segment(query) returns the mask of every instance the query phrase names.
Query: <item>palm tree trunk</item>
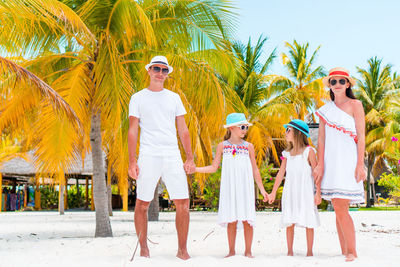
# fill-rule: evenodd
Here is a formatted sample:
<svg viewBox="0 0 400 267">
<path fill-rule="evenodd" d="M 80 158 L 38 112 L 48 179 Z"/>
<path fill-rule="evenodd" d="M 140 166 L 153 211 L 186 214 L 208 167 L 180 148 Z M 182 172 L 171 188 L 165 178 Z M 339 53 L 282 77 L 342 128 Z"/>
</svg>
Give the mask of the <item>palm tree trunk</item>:
<svg viewBox="0 0 400 267">
<path fill-rule="evenodd" d="M 372 168 L 374 164 L 375 158 L 375 154 L 371 155 L 368 155 L 368 170 L 367 177 L 366 181 L 367 181 L 366 187 L 367 195 L 367 200 L 366 207 L 371 207 L 371 203 L 370 188 L 370 180 Z"/>
<path fill-rule="evenodd" d="M 108 202 L 108 206 L 109 216 L 113 216 L 112 203 L 112 195 L 111 184 L 107 185 L 107 190 Z"/>
<path fill-rule="evenodd" d="M 102 150 L 101 124 L 100 111 L 93 111 L 92 116 L 92 121 L 90 137 L 92 150 L 93 172 L 93 195 L 95 207 L 96 220 L 96 224 L 95 237 L 113 237 L 112 232 L 109 215 L 108 204 L 108 199 L 103 159 Z"/>
<path fill-rule="evenodd" d="M 0 212 L 2 212 L 2 197 L 3 199 L 2 190 L 3 192 L 2 185 L 2 173 L 0 173 Z"/>
<path fill-rule="evenodd" d="M 158 221 L 159 219 L 159 198 L 158 194 L 160 183 L 157 184 L 154 194 L 154 197 L 150 204 L 148 212 L 148 221 Z"/>
</svg>

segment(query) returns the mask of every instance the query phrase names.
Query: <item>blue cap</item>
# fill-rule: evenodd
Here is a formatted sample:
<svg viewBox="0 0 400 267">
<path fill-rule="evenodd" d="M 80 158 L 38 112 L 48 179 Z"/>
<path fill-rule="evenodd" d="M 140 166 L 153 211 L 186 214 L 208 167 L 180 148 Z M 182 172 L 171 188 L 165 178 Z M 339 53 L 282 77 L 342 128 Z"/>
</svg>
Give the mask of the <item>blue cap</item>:
<svg viewBox="0 0 400 267">
<path fill-rule="evenodd" d="M 297 119 L 295 119 L 289 122 L 289 123 L 284 125 L 284 128 L 290 127 L 295 128 L 304 134 L 308 137 L 310 137 L 309 131 L 309 127 L 304 121 Z"/>
<path fill-rule="evenodd" d="M 245 114 L 241 113 L 232 113 L 228 115 L 226 119 L 226 125 L 224 125 L 224 128 L 228 128 L 233 126 L 242 125 L 247 125 L 251 126 L 252 124 L 248 122 L 245 116 Z"/>
</svg>

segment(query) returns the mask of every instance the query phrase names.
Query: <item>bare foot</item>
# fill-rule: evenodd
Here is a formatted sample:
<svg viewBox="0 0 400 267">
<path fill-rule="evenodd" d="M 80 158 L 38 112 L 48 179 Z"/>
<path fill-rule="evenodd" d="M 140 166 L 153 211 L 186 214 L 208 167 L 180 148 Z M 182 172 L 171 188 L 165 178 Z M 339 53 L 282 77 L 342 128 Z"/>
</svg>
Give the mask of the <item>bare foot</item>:
<svg viewBox="0 0 400 267">
<path fill-rule="evenodd" d="M 293 251 L 288 251 L 287 256 L 293 256 L 293 254 L 294 256 Z"/>
<path fill-rule="evenodd" d="M 141 257 L 145 257 L 150 258 L 149 250 L 146 246 L 146 248 L 141 248 L 140 251 L 140 255 Z"/>
<path fill-rule="evenodd" d="M 183 251 L 178 250 L 176 257 L 177 257 L 183 260 L 186 260 L 190 259 L 190 256 L 186 250 L 181 250 Z"/>
<path fill-rule="evenodd" d="M 347 256 L 346 254 L 346 258 L 345 261 L 348 262 L 354 261 L 356 258 L 356 256 L 352 254 L 348 254 Z"/>
<path fill-rule="evenodd" d="M 235 251 L 231 252 L 228 252 L 230 253 L 223 258 L 227 258 L 235 255 Z"/>
<path fill-rule="evenodd" d="M 307 252 L 307 256 L 306 254 L 307 257 L 313 256 L 313 252 Z"/>
<path fill-rule="evenodd" d="M 254 258 L 254 257 L 251 252 L 245 252 L 245 256 L 249 258 Z"/>
</svg>

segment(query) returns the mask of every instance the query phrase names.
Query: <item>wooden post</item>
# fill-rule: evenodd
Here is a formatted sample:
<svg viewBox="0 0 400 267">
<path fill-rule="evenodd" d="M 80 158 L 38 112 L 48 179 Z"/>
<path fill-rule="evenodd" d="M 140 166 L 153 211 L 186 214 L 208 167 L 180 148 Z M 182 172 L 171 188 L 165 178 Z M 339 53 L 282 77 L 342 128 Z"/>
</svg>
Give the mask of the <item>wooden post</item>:
<svg viewBox="0 0 400 267">
<path fill-rule="evenodd" d="M 2 190 L 3 192 L 2 187 L 2 173 L 0 173 L 0 212 L 2 212 L 2 196 L 3 198 Z"/>
<path fill-rule="evenodd" d="M 123 206 L 122 211 L 128 211 L 128 184 L 126 180 L 125 182 L 123 182 L 122 194 L 122 198 Z"/>
<path fill-rule="evenodd" d="M 91 210 L 94 211 L 95 209 L 94 201 L 93 190 L 93 174 L 91 177 Z"/>
<path fill-rule="evenodd" d="M 24 189 L 24 208 L 28 207 L 27 206 L 28 191 L 28 186 L 29 185 L 25 184 Z"/>
<path fill-rule="evenodd" d="M 41 196 L 40 189 L 39 185 L 40 187 L 39 177 L 36 177 L 35 194 L 34 192 L 35 209 L 37 210 L 41 210 Z"/>
<path fill-rule="evenodd" d="M 88 209 L 88 203 L 89 199 L 88 201 L 89 193 L 89 185 L 88 187 L 89 180 L 87 176 L 86 177 L 86 185 L 85 190 L 86 188 L 85 193 L 86 193 L 85 202 L 85 210 Z"/>
<path fill-rule="evenodd" d="M 63 172 L 61 172 L 57 175 L 59 175 L 59 203 L 58 207 L 60 215 L 64 215 L 65 207 L 65 198 L 64 194 L 65 188 L 65 177 Z"/>
</svg>

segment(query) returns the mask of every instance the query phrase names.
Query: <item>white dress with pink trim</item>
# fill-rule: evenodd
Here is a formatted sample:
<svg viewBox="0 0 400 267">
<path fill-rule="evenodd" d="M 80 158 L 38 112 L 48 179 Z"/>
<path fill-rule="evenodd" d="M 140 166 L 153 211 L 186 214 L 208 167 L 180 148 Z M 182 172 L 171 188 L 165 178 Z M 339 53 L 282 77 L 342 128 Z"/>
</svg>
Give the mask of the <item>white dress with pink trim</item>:
<svg viewBox="0 0 400 267">
<path fill-rule="evenodd" d="M 321 186 L 321 196 L 328 201 L 334 198 L 349 199 L 351 204 L 364 203 L 364 193 L 363 182 L 356 183 L 355 172 L 357 161 L 357 136 L 354 118 L 336 106 L 334 102 L 329 102 L 316 112 L 320 119 L 325 122 L 325 142 L 324 165 L 324 174 Z"/>
<path fill-rule="evenodd" d="M 307 147 L 302 154 L 291 156 L 289 151 L 284 151 L 282 153 L 283 157 L 287 159 L 286 168 L 286 176 L 283 190 L 281 204 L 282 202 L 282 214 L 280 224 L 281 227 L 287 227 L 294 224 L 297 226 L 311 228 L 315 228 L 319 226 L 320 222 L 317 208 L 314 201 L 314 180 L 313 180 L 311 167 L 308 160 L 309 151 L 315 148 Z"/>
<path fill-rule="evenodd" d="M 247 221 L 250 225 L 254 226 L 255 218 L 255 194 L 253 172 L 249 154 L 249 143 L 245 141 L 239 145 L 235 145 L 226 140 L 223 143 L 223 153 L 221 179 L 218 217 L 218 223 L 223 226 L 227 226 L 227 223 L 238 221 L 237 228 L 243 228 L 242 221 Z"/>
</svg>

